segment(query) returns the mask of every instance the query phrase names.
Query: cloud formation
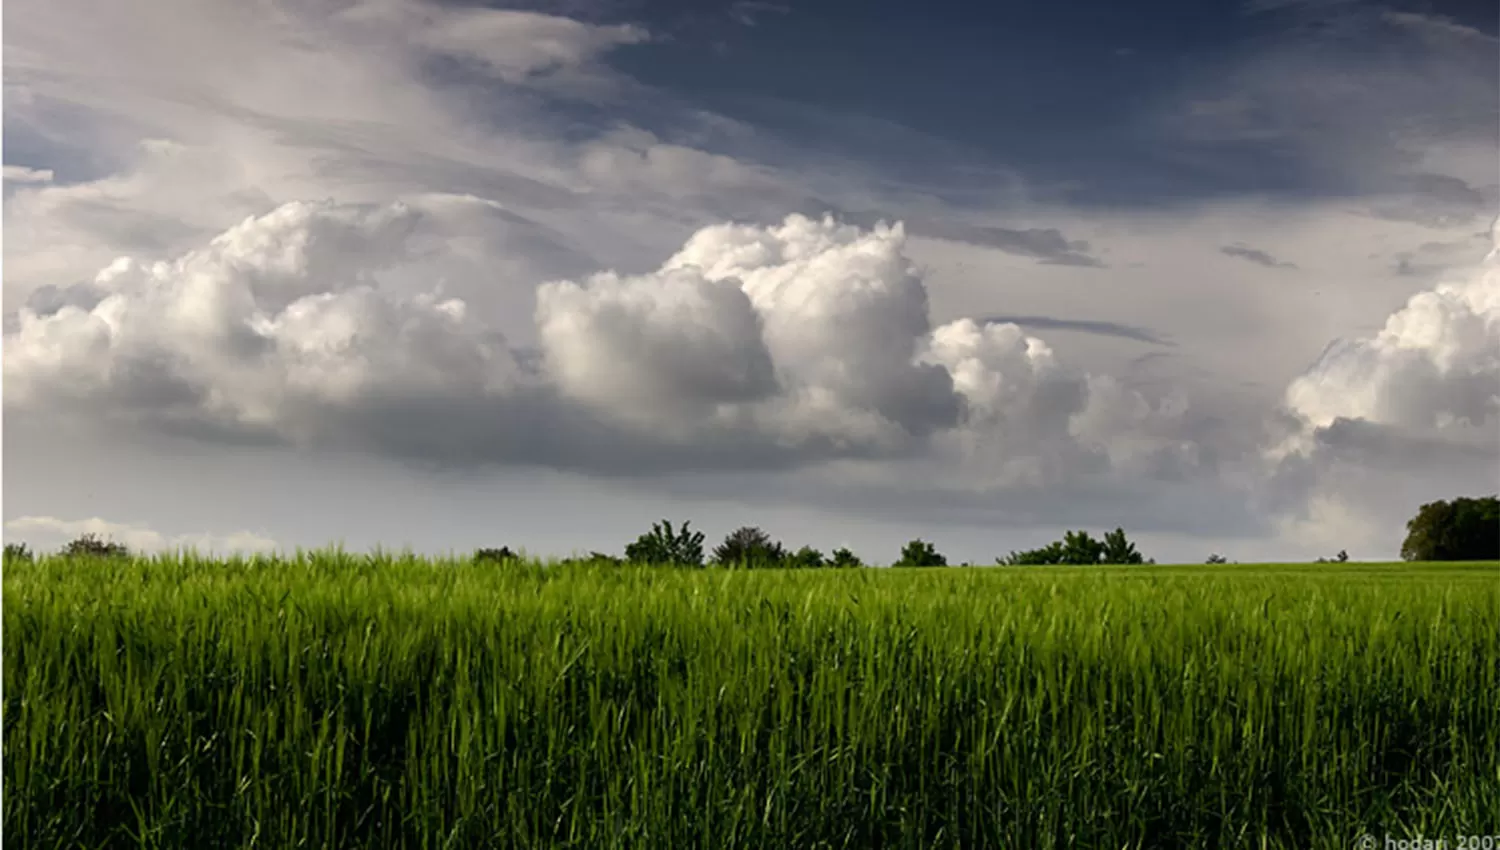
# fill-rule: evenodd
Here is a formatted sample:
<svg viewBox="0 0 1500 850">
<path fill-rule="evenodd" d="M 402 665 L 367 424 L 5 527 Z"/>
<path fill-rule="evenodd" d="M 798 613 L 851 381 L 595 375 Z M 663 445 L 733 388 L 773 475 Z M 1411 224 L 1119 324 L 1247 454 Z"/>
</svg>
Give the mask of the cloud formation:
<svg viewBox="0 0 1500 850">
<path fill-rule="evenodd" d="M 1264 250 L 1254 248 L 1241 244 L 1220 247 L 1220 252 L 1226 256 L 1237 257 L 1268 268 L 1281 268 L 1294 269 L 1298 267 L 1293 263 L 1279 260 Z"/>
<path fill-rule="evenodd" d="M 1445 429 L 1464 424 L 1478 427 L 1500 411 L 1500 245 L 1496 245 L 1470 280 L 1442 284 L 1413 296 L 1403 308 L 1391 315 L 1380 332 L 1369 338 L 1335 342 L 1308 371 L 1289 386 L 1287 407 L 1313 427 L 1326 427 L 1341 418 L 1407 427 Z"/>
<path fill-rule="evenodd" d="M 52 182 L 55 176 L 51 169 L 38 169 L 25 166 L 6 164 L 3 168 L 3 180 L 7 183 L 34 184 L 44 184 Z"/>
<path fill-rule="evenodd" d="M 113 522 L 96 517 L 84 519 L 67 520 L 49 516 L 23 516 L 4 522 L 8 537 L 24 541 L 35 551 L 52 551 L 83 535 L 94 535 L 102 539 L 123 544 L 132 552 L 155 553 L 188 549 L 206 553 L 244 553 L 269 552 L 278 548 L 275 540 L 246 530 L 221 534 L 205 532 L 169 535 L 140 524 Z"/>
<path fill-rule="evenodd" d="M 1044 343 L 1011 324 L 981 326 L 965 319 L 933 329 L 920 270 L 905 256 L 901 225 L 869 229 L 794 215 L 774 226 L 718 225 L 701 229 L 654 272 L 631 276 L 610 272 L 542 285 L 535 293 L 535 352 L 513 342 L 515 318 L 481 306 L 503 281 L 487 281 L 485 265 L 453 263 L 454 234 L 469 232 L 492 208 L 478 199 L 425 196 L 384 206 L 293 202 L 232 227 L 200 248 L 165 262 L 120 258 L 79 287 L 37 294 L 22 307 L 6 337 L 6 405 L 14 409 L 228 440 L 350 446 L 439 463 L 525 463 L 615 471 L 809 464 L 838 459 L 916 457 L 991 471 L 986 487 L 1065 480 L 1078 475 L 1176 476 L 1197 456 L 1178 431 L 1184 407 L 1177 399 L 1154 405 L 1115 380 L 1067 370 Z"/>
<path fill-rule="evenodd" d="M 1401 525 L 1422 502 L 1458 495 L 1493 492 L 1500 477 L 1500 446 L 1495 437 L 1500 421 L 1500 223 L 1492 228 L 1495 247 L 1468 276 L 1416 294 L 1371 337 L 1334 341 L 1311 368 L 1291 382 L 1286 391 L 1283 418 L 1274 423 L 1278 433 L 1264 453 L 1271 470 L 1266 505 L 1281 514 L 1286 534 L 1316 536 L 1316 516 L 1343 517 L 1344 526 L 1378 528 L 1390 547 L 1397 545 Z"/>
</svg>

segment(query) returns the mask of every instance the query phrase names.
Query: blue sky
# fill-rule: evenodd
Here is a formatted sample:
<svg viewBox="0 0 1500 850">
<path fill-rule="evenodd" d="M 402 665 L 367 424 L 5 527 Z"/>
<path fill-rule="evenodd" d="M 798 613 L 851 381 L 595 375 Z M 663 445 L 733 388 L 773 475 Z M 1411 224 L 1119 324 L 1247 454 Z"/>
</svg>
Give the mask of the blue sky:
<svg viewBox="0 0 1500 850">
<path fill-rule="evenodd" d="M 514 7 L 389 0 L 256 5 L 173 0 L 96 9 L 80 0 L 14 0 L 5 11 L 5 534 L 46 546 L 91 529 L 147 546 L 411 545 L 429 551 L 503 544 L 549 553 L 617 548 L 658 517 L 695 518 L 713 537 L 752 523 L 796 544 L 846 545 L 879 562 L 919 533 L 976 562 L 1057 537 L 1064 528 L 1128 528 L 1158 560 L 1394 555 L 1404 521 L 1424 500 L 1493 490 L 1500 477 L 1500 302 L 1491 228 L 1500 200 L 1496 9 L 1481 3 L 1288 2 L 1024 5 L 575 2 Z"/>
</svg>

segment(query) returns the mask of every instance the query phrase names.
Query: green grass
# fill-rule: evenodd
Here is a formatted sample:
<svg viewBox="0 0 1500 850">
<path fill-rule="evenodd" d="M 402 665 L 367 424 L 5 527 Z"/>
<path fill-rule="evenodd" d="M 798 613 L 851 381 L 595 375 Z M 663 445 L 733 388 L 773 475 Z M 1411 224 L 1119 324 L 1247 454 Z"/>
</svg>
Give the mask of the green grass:
<svg viewBox="0 0 1500 850">
<path fill-rule="evenodd" d="M 192 559 L 10 562 L 4 572 L 4 840 L 12 847 L 1109 847 L 1349 847 L 1359 833 L 1431 836 L 1497 828 L 1500 797 L 1500 578 L 1496 564 L 739 571 L 486 565 L 328 553 L 258 561 Z"/>
</svg>

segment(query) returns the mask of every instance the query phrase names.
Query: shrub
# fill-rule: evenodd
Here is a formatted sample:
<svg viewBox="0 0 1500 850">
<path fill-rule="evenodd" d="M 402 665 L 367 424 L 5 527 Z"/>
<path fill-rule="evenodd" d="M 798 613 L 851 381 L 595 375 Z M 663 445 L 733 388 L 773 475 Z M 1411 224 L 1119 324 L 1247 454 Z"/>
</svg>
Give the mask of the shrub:
<svg viewBox="0 0 1500 850">
<path fill-rule="evenodd" d="M 503 563 L 518 560 L 519 556 L 507 547 L 503 546 L 498 549 L 490 548 L 481 548 L 476 550 L 473 556 L 474 563 Z"/>
<path fill-rule="evenodd" d="M 651 532 L 642 535 L 625 549 L 625 561 L 639 564 L 659 564 L 679 566 L 702 567 L 704 558 L 703 545 L 704 533 L 689 531 L 690 522 L 684 522 L 680 531 L 675 531 L 670 521 L 665 520 L 654 524 Z"/>
<path fill-rule="evenodd" d="M 1122 528 L 1105 534 L 1102 540 L 1093 539 L 1087 531 L 1066 531 L 1062 541 L 1056 541 L 1038 549 L 1018 552 L 1013 550 L 1008 556 L 995 560 L 998 565 L 1078 565 L 1155 563 L 1144 558 L 1127 538 Z"/>
<path fill-rule="evenodd" d="M 846 547 L 841 547 L 834 550 L 828 565 L 837 568 L 851 568 L 864 566 L 862 562 L 858 556 Z"/>
<path fill-rule="evenodd" d="M 715 564 L 728 567 L 761 568 L 782 566 L 788 555 L 780 543 L 772 540 L 760 527 L 740 527 L 727 535 L 722 543 L 713 550 L 712 559 Z"/>
<path fill-rule="evenodd" d="M 898 562 L 894 566 L 926 567 L 947 566 L 946 557 L 936 551 L 934 544 L 922 540 L 918 538 L 908 542 L 903 548 Z"/>
<path fill-rule="evenodd" d="M 796 568 L 820 568 L 826 565 L 825 559 L 820 550 L 810 546 L 803 546 L 787 558 L 785 566 Z"/>
<path fill-rule="evenodd" d="M 14 560 L 30 562 L 34 560 L 32 552 L 25 543 L 15 544 L 9 543 L 4 545 L 3 554 L 4 562 L 8 563 Z"/>
<path fill-rule="evenodd" d="M 78 538 L 68 543 L 62 551 L 63 555 L 69 557 L 94 557 L 125 558 L 129 556 L 129 550 L 124 544 L 100 539 L 96 534 L 86 533 Z"/>
</svg>

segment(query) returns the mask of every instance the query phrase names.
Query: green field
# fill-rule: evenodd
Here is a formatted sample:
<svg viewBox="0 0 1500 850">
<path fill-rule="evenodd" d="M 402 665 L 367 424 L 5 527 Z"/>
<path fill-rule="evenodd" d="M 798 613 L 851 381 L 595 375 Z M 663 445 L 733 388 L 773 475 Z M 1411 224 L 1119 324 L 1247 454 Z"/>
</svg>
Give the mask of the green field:
<svg viewBox="0 0 1500 850">
<path fill-rule="evenodd" d="M 485 564 L 329 553 L 263 561 L 42 559 L 7 563 L 4 574 L 4 837 L 7 847 L 642 847 L 665 848 L 938 847 L 1350 847 L 1360 833 L 1431 836 L 1500 829 L 1500 567 L 1492 564 L 882 569 L 743 571 Z"/>
</svg>

